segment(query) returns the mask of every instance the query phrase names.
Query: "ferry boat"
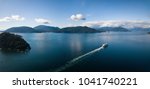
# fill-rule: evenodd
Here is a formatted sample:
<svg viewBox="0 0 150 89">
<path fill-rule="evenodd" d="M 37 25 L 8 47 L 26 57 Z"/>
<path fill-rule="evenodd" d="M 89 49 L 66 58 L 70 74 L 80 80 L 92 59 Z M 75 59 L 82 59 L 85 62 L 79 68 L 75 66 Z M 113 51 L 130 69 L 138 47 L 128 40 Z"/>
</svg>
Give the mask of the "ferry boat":
<svg viewBox="0 0 150 89">
<path fill-rule="evenodd" d="M 109 46 L 107 45 L 109 44 L 105 43 L 101 45 L 101 47 L 106 48 Z"/>
</svg>

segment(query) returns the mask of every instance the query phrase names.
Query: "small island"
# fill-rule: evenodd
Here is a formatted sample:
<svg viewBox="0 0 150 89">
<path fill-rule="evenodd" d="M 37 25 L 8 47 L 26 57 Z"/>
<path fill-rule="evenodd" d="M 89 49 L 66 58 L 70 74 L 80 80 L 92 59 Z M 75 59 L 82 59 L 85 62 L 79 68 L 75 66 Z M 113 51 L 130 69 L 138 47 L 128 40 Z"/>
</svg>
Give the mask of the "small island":
<svg viewBox="0 0 150 89">
<path fill-rule="evenodd" d="M 147 33 L 150 34 L 150 32 Z"/>
<path fill-rule="evenodd" d="M 10 52 L 28 52 L 31 48 L 29 44 L 22 38 L 22 36 L 14 34 L 8 32 L 4 32 L 0 34 L 0 49 L 1 51 Z"/>
</svg>

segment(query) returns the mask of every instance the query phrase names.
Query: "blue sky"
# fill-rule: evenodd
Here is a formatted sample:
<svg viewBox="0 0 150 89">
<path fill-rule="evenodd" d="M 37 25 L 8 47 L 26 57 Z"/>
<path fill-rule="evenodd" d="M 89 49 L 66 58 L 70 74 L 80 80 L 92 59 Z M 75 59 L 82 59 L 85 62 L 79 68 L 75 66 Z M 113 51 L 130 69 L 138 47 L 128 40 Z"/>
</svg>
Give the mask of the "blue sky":
<svg viewBox="0 0 150 89">
<path fill-rule="evenodd" d="M 67 26 L 86 25 L 91 25 L 95 24 L 99 26 L 106 25 L 115 24 L 116 20 L 119 24 L 120 21 L 128 23 L 128 22 L 133 23 L 137 25 L 136 21 L 141 24 L 143 22 L 147 24 L 149 24 L 145 26 L 149 27 L 150 21 L 149 23 L 150 18 L 150 0 L 0 0 L 0 29 L 4 29 L 15 26 L 29 26 L 33 27 L 40 24 L 44 24 L 52 26 L 56 26 L 63 27 Z"/>
</svg>

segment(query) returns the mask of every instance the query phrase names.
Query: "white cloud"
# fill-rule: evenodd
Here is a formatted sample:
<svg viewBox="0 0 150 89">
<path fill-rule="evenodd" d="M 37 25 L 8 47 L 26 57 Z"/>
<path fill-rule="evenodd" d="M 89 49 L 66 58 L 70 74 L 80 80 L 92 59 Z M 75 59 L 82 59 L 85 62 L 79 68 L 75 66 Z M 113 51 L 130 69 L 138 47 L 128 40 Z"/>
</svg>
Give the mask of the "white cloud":
<svg viewBox="0 0 150 89">
<path fill-rule="evenodd" d="M 74 15 L 73 15 L 69 18 L 72 20 L 77 21 L 82 20 L 86 20 L 86 18 L 81 14 L 76 14 Z"/>
<path fill-rule="evenodd" d="M 12 19 L 17 21 L 21 21 L 25 20 L 25 18 L 18 15 L 12 15 L 11 17 Z"/>
<path fill-rule="evenodd" d="M 7 28 L 5 26 L 0 26 L 0 31 L 3 31 Z"/>
<path fill-rule="evenodd" d="M 49 20 L 40 18 L 36 18 L 35 20 L 37 23 L 46 24 L 50 24 L 51 22 Z"/>
<path fill-rule="evenodd" d="M 13 15 L 9 17 L 6 17 L 0 18 L 0 22 L 4 22 L 17 21 L 24 21 L 25 19 L 25 18 L 18 15 Z"/>
<path fill-rule="evenodd" d="M 96 27 L 117 27 L 121 26 L 127 28 L 132 28 L 136 27 L 149 28 L 150 26 L 150 21 L 143 21 L 139 20 L 141 21 L 136 20 L 132 21 L 117 21 L 113 20 L 115 21 L 96 21 L 86 22 L 82 24 L 83 26 Z"/>
<path fill-rule="evenodd" d="M 3 17 L 5 18 L 0 18 L 0 22 L 6 22 L 10 21 L 11 18 L 9 17 Z"/>
</svg>

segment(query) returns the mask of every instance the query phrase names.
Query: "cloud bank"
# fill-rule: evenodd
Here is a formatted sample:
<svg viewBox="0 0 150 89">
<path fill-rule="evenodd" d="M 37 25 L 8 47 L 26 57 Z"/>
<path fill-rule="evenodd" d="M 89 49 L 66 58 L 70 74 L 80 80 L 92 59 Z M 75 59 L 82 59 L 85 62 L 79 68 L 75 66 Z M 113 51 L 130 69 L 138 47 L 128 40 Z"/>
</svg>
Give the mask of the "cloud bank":
<svg viewBox="0 0 150 89">
<path fill-rule="evenodd" d="M 117 27 L 121 26 L 127 28 L 133 28 L 138 27 L 145 28 L 149 28 L 150 26 L 150 21 L 89 21 L 91 22 L 86 22 L 82 24 L 83 26 L 94 27 Z"/>
<path fill-rule="evenodd" d="M 41 18 L 37 18 L 34 20 L 38 23 L 43 24 L 50 24 L 50 21 L 46 19 Z"/>
<path fill-rule="evenodd" d="M 81 14 L 74 14 L 76 15 L 72 15 L 70 18 L 71 20 L 76 21 L 82 20 L 86 20 L 85 16 L 84 16 Z"/>
<path fill-rule="evenodd" d="M 4 22 L 17 21 L 24 21 L 25 19 L 25 18 L 18 15 L 13 15 L 11 16 L 0 18 L 0 22 Z"/>
</svg>

